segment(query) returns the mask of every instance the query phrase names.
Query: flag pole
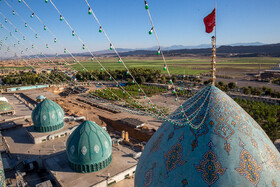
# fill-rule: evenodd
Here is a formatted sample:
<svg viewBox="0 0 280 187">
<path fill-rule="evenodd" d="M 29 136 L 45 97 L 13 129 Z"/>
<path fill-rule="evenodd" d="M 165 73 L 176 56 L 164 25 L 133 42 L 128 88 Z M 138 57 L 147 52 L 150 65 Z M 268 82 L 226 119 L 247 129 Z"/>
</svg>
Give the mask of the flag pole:
<svg viewBox="0 0 280 187">
<path fill-rule="evenodd" d="M 217 11 L 217 3 L 215 1 L 215 37 L 216 39 L 216 31 L 217 19 L 216 20 L 217 17 L 217 13 L 216 15 Z M 216 44 L 216 40 L 215 39 L 215 44 Z"/>
<path fill-rule="evenodd" d="M 211 65 L 212 65 L 211 69 L 212 75 L 212 85 L 215 86 L 215 82 L 216 78 L 215 74 L 216 70 L 216 2 L 215 3 L 215 35 L 213 36 L 212 37 L 212 60 Z"/>
</svg>

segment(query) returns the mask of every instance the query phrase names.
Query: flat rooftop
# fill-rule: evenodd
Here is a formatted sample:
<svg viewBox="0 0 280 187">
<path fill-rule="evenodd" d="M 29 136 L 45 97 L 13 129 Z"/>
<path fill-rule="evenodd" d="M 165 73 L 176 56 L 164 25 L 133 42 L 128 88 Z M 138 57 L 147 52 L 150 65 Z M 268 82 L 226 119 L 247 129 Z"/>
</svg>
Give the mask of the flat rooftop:
<svg viewBox="0 0 280 187">
<path fill-rule="evenodd" d="M 60 96 L 53 93 L 44 89 L 35 89 L 31 90 L 23 90 L 18 93 L 22 93 L 26 95 L 35 101 L 36 101 L 36 97 L 39 97 L 37 96 L 42 95 L 49 99 L 53 100 L 60 97 Z"/>
<path fill-rule="evenodd" d="M 124 171 L 137 165 L 137 160 L 134 159 L 129 155 L 135 152 L 121 145 L 117 147 L 112 147 L 112 161 L 110 165 L 104 169 L 100 171 L 91 173 L 78 173 L 72 170 L 69 165 L 66 152 L 61 153 L 48 158 L 44 161 L 47 168 L 61 185 L 62 186 L 91 186 L 99 183 L 106 180 L 109 172 L 111 178 L 120 173 Z"/>
<path fill-rule="evenodd" d="M 27 159 L 32 157 L 45 156 L 58 152 L 62 151 L 66 149 L 66 142 L 69 136 L 66 136 L 52 140 L 48 141 L 38 144 L 33 144 L 33 141 L 27 131 L 26 127 L 18 127 L 12 129 L 6 130 L 1 132 L 3 137 L 4 137 L 6 142 L 9 147 L 10 152 L 13 156 L 18 157 L 20 161 L 21 160 Z"/>
<path fill-rule="evenodd" d="M 63 128 L 60 129 L 56 131 L 46 132 L 39 132 L 35 131 L 34 126 L 27 127 L 26 130 L 28 130 L 31 135 L 35 138 L 42 137 L 50 135 L 60 134 L 60 133 L 65 131 L 68 130 L 72 129 L 72 128 L 77 126 L 81 124 L 80 123 L 75 121 L 70 121 L 72 122 L 64 122 L 64 124 Z"/>
</svg>

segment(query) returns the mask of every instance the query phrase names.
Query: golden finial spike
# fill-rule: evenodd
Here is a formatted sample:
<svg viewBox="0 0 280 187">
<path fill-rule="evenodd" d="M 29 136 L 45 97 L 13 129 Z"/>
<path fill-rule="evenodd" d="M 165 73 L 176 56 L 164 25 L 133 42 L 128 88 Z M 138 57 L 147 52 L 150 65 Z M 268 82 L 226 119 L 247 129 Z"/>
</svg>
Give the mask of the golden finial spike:
<svg viewBox="0 0 280 187">
<path fill-rule="evenodd" d="M 212 54 L 211 69 L 211 77 L 212 85 L 216 85 L 215 84 L 216 75 L 215 77 L 216 68 L 216 40 L 215 36 L 212 36 Z"/>
</svg>

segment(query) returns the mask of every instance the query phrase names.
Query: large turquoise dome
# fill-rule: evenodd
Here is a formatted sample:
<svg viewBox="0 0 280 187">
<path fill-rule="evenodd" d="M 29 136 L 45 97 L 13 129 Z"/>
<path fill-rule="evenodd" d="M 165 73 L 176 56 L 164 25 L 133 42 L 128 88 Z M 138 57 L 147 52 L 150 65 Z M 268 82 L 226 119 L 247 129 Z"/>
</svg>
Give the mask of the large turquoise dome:
<svg viewBox="0 0 280 187">
<path fill-rule="evenodd" d="M 280 186 L 280 155 L 277 149 L 263 130 L 239 105 L 223 92 L 214 86 L 208 86 L 187 101 L 171 115 L 172 122 L 165 122 L 162 125 L 147 143 L 137 166 L 135 177 L 135 187 L 157 187 L 184 186 L 201 187 L 215 186 L 220 187 L 235 186 Z"/>
<path fill-rule="evenodd" d="M 79 125 L 70 136 L 67 141 L 66 149 L 71 168 L 75 171 L 80 172 L 86 172 L 84 173 L 95 172 L 101 170 L 108 166 L 112 160 L 112 156 L 111 151 L 112 147 L 111 138 L 109 134 L 101 127 L 94 122 L 90 121 L 86 121 Z"/>
<path fill-rule="evenodd" d="M 64 118 L 63 120 L 64 114 L 63 109 L 56 103 L 53 101 L 49 99 L 45 99 L 36 106 L 32 112 L 32 122 L 33 120 L 35 130 L 39 132 L 48 132 L 58 130 L 62 128 L 64 124 Z"/>
</svg>

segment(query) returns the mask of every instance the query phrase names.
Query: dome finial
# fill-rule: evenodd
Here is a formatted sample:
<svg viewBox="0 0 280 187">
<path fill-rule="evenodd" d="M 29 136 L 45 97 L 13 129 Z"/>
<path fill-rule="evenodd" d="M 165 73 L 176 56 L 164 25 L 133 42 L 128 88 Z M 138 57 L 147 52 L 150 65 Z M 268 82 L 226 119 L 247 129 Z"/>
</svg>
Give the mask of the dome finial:
<svg viewBox="0 0 280 187">
<path fill-rule="evenodd" d="M 215 77 L 216 67 L 216 37 L 214 36 L 212 36 L 212 54 L 211 69 L 211 77 L 212 85 L 215 85 L 216 75 Z"/>
</svg>

